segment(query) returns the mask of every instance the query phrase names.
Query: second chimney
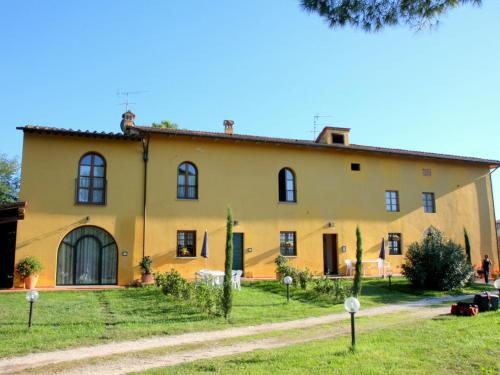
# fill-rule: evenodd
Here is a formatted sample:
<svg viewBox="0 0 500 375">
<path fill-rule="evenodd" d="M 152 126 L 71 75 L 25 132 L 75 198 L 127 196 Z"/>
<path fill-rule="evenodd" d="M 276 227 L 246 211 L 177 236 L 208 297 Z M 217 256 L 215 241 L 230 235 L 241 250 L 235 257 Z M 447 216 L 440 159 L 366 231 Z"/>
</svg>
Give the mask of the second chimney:
<svg viewBox="0 0 500 375">
<path fill-rule="evenodd" d="M 225 133 L 225 134 L 232 135 L 233 133 L 233 129 L 234 121 L 232 120 L 224 120 L 223 125 L 224 123 Z"/>
</svg>

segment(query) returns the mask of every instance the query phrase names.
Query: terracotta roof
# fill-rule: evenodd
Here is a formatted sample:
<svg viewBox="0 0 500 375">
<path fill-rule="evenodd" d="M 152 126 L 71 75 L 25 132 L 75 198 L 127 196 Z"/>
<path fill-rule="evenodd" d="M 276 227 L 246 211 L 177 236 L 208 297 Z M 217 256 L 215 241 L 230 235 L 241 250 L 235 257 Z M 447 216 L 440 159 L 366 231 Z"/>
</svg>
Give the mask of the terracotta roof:
<svg viewBox="0 0 500 375">
<path fill-rule="evenodd" d="M 30 133 L 61 135 L 84 137 L 91 137 L 128 140 L 136 141 L 141 140 L 144 134 L 154 134 L 175 137 L 177 136 L 189 138 L 202 138 L 240 142 L 247 142 L 280 145 L 288 145 L 300 147 L 320 149 L 328 149 L 338 151 L 388 155 L 402 157 L 431 159 L 449 161 L 470 163 L 487 165 L 493 168 L 500 166 L 500 161 L 496 160 L 462 156 L 388 148 L 350 144 L 349 145 L 316 143 L 315 141 L 297 139 L 269 137 L 239 134 L 228 134 L 216 132 L 195 131 L 191 130 L 155 128 L 147 126 L 138 126 L 128 127 L 128 134 L 117 133 L 95 132 L 39 126 L 28 125 L 17 129 Z"/>
<path fill-rule="evenodd" d="M 17 127 L 18 130 L 22 130 L 27 133 L 49 134 L 56 135 L 64 135 L 82 137 L 103 138 L 110 139 L 114 139 L 133 140 L 137 141 L 141 139 L 141 137 L 137 135 L 126 135 L 122 133 L 103 132 L 78 130 L 58 128 L 51 127 L 30 125 L 27 125 L 23 127 Z"/>
<path fill-rule="evenodd" d="M 492 167 L 500 166 L 500 161 L 496 160 L 478 158 L 443 154 L 399 149 L 377 147 L 352 144 L 347 145 L 318 143 L 314 141 L 295 139 L 267 137 L 250 135 L 236 134 L 229 135 L 224 133 L 197 131 L 178 129 L 155 128 L 143 126 L 136 126 L 132 128 L 141 132 L 149 134 L 160 134 L 168 136 L 196 137 L 247 142 L 264 143 L 280 145 L 291 145 L 295 146 L 337 150 L 342 151 L 383 154 L 388 155 L 406 157 L 433 159 L 481 164 L 486 164 Z"/>
</svg>

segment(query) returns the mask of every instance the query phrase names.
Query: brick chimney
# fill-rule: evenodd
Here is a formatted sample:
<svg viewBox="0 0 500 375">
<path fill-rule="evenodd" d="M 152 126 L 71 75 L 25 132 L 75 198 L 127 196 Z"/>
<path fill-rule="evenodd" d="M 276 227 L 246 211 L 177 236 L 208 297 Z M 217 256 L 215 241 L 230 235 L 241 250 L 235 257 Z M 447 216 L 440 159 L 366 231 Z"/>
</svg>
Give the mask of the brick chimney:
<svg viewBox="0 0 500 375">
<path fill-rule="evenodd" d="M 225 134 L 232 135 L 233 133 L 233 129 L 234 121 L 232 120 L 224 120 L 223 125 L 224 123 L 225 133 Z"/>
</svg>

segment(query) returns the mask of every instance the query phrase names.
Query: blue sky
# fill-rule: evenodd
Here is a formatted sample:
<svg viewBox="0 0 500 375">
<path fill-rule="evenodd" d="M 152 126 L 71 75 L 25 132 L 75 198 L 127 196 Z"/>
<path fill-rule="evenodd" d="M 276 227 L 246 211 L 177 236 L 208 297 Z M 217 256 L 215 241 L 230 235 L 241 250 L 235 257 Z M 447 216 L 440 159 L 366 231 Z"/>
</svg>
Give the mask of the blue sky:
<svg viewBox="0 0 500 375">
<path fill-rule="evenodd" d="M 147 91 L 132 98 L 137 123 L 146 124 L 168 118 L 189 129 L 221 131 L 223 119 L 235 119 L 235 131 L 239 133 L 312 139 L 313 115 L 317 113 L 334 116 L 322 122 L 350 128 L 353 143 L 500 159 L 500 1 L 486 0 L 481 8 L 466 6 L 448 13 L 436 31 L 416 32 L 407 28 L 391 28 L 372 35 L 348 28 L 332 30 L 317 16 L 302 12 L 297 0 L 207 1 L 123 1 L 5 1 L 0 4 L 2 19 L 0 70 L 1 153 L 21 156 L 22 134 L 14 128 L 27 123 L 77 129 L 119 131 L 122 98 L 116 96 L 117 89 Z M 500 200 L 500 170 L 494 173 L 495 199 Z"/>
</svg>

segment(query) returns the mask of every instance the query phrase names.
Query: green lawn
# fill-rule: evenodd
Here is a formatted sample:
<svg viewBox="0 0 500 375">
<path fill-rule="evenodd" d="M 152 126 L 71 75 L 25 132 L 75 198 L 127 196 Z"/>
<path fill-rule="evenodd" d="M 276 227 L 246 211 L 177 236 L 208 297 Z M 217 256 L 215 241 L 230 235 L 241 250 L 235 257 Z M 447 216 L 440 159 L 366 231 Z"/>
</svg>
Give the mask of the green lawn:
<svg viewBox="0 0 500 375">
<path fill-rule="evenodd" d="M 299 289 L 292 291 L 293 300 L 287 305 L 285 298 L 285 290 L 283 286 L 274 281 L 244 283 L 241 292 L 235 292 L 234 308 L 230 323 L 225 322 L 223 318 L 213 318 L 200 313 L 187 304 L 167 298 L 155 287 L 91 291 L 40 292 L 40 300 L 35 304 L 34 325 L 30 333 L 27 329 L 28 306 L 24 293 L 0 293 L 0 338 L 9 345 L 0 345 L 0 357 L 30 352 L 85 345 L 157 335 L 167 335 L 204 330 L 223 329 L 233 325 L 249 325 L 295 319 L 343 311 L 343 306 L 329 298 L 317 295 L 313 290 L 303 291 Z M 409 301 L 436 294 L 416 292 L 409 288 L 406 281 L 399 279 L 393 280 L 393 287 L 389 290 L 387 280 L 376 280 L 365 281 L 361 297 L 362 309 L 383 304 Z"/>
<path fill-rule="evenodd" d="M 147 374 L 251 374 L 255 375 L 266 374 L 380 374 L 500 374 L 500 332 L 500 312 L 484 313 L 472 318 L 448 316 L 429 320 L 421 320 L 395 328 L 385 328 L 358 334 L 356 352 L 350 352 L 350 335 L 291 346 L 285 348 L 267 351 L 261 350 L 241 355 L 224 357 L 212 360 L 204 360 L 178 366 L 148 371 Z M 371 321 L 378 319 L 372 316 Z"/>
</svg>

